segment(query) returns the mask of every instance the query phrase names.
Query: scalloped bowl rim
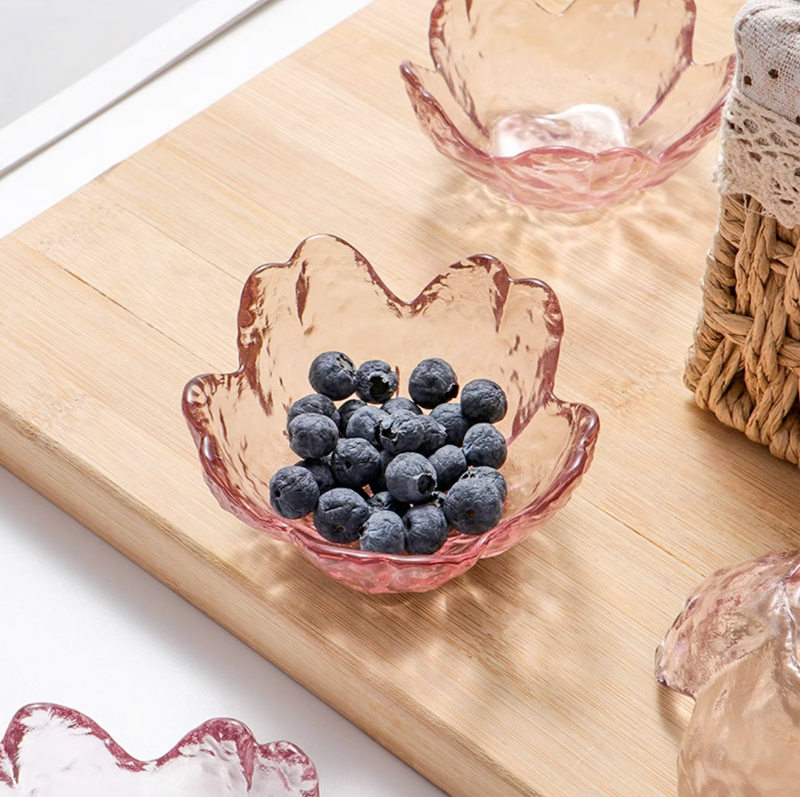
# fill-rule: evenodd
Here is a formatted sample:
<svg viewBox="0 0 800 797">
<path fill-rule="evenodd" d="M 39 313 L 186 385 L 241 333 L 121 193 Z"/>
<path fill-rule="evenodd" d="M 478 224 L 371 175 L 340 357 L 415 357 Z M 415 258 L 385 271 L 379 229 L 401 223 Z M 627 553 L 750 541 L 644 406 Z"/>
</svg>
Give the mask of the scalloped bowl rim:
<svg viewBox="0 0 800 797">
<path fill-rule="evenodd" d="M 508 438 L 509 447 L 538 412 L 549 406 L 574 408 L 575 420 L 571 427 L 581 432 L 572 443 L 570 455 L 560 470 L 553 477 L 547 490 L 516 514 L 502 519 L 498 525 L 484 534 L 473 537 L 460 534 L 472 544 L 456 552 L 421 555 L 375 553 L 333 543 L 275 514 L 270 506 L 269 512 L 281 522 L 281 538 L 287 538 L 296 546 L 322 556 L 391 563 L 403 567 L 435 564 L 460 563 L 473 559 L 471 566 L 480 559 L 482 550 L 492 538 L 492 533 L 508 522 L 514 521 L 522 514 L 539 513 L 569 494 L 591 464 L 600 424 L 597 412 L 591 406 L 578 402 L 567 402 L 556 397 L 552 390 L 555 368 L 548 387 L 542 394 L 543 401 L 522 427 Z M 317 234 L 303 238 L 287 261 L 267 263 L 255 269 L 247 278 L 245 287 L 255 275 L 268 268 L 290 266 L 301 248 L 312 239 L 331 238 L 353 250 L 358 261 L 393 302 L 410 308 L 421 302 L 429 289 L 449 271 L 467 260 L 488 259 L 498 266 L 509 284 L 537 285 L 545 290 L 551 302 L 559 303 L 555 293 L 545 281 L 534 278 L 512 279 L 502 261 L 491 255 L 479 254 L 463 258 L 435 276 L 411 301 L 403 301 L 386 286 L 369 261 L 356 248 L 340 237 L 332 234 Z M 199 452 L 204 432 L 191 421 L 189 392 L 196 386 L 207 380 L 217 380 L 221 377 L 238 377 L 246 373 L 241 341 L 236 339 L 240 363 L 236 371 L 224 374 L 208 373 L 195 376 L 186 383 L 182 397 L 182 411 Z M 249 512 L 228 497 L 205 457 L 200 458 L 207 484 L 221 505 L 249 526 L 263 531 L 261 524 Z"/>
<path fill-rule="evenodd" d="M 25 720 L 40 711 L 45 711 L 58 718 L 78 723 L 103 743 L 117 766 L 138 771 L 147 771 L 147 767 L 158 767 L 181 755 L 181 748 L 211 733 L 212 729 L 218 731 L 222 729 L 226 732 L 226 738 L 237 741 L 244 739 L 256 749 L 265 760 L 272 760 L 274 750 L 281 748 L 302 759 L 313 775 L 313 793 L 318 795 L 319 779 L 316 767 L 304 751 L 291 742 L 280 740 L 259 744 L 254 734 L 246 724 L 233 718 L 220 717 L 207 720 L 184 734 L 166 753 L 153 759 L 139 759 L 132 756 L 103 728 L 91 718 L 79 711 L 59 704 L 40 702 L 25 705 L 15 712 L 0 742 L 0 751 L 11 759 L 15 779 L 19 778 L 18 763 L 12 753 L 18 749 L 20 741 L 26 734 Z M 0 783 L 16 787 L 17 783 L 4 781 L 4 772 L 0 769 Z M 312 793 L 306 790 L 302 793 Z"/>
<path fill-rule="evenodd" d="M 442 118 L 447 121 L 449 128 L 458 138 L 460 143 L 484 163 L 494 165 L 528 166 L 525 162 L 533 156 L 556 155 L 577 155 L 596 164 L 604 160 L 611 160 L 622 155 L 649 164 L 657 171 L 673 152 L 685 143 L 695 131 L 712 122 L 715 116 L 720 116 L 727 97 L 721 97 L 712 107 L 701 120 L 696 123 L 679 139 L 675 141 L 654 157 L 635 147 L 613 147 L 596 152 L 592 152 L 569 146 L 548 145 L 527 149 L 512 156 L 494 155 L 479 147 L 462 133 L 460 127 L 456 125 L 437 99 L 421 82 L 417 72 L 424 70 L 441 74 L 438 66 L 434 69 L 421 66 L 407 59 L 400 63 L 400 73 L 407 86 L 427 102 L 434 106 Z M 726 61 L 728 81 L 732 80 L 736 65 L 736 54 L 730 54 L 719 62 Z M 573 0 L 570 8 L 580 0 Z M 692 60 L 687 67 L 696 65 Z M 700 66 L 708 66 L 716 62 L 711 62 Z"/>
</svg>

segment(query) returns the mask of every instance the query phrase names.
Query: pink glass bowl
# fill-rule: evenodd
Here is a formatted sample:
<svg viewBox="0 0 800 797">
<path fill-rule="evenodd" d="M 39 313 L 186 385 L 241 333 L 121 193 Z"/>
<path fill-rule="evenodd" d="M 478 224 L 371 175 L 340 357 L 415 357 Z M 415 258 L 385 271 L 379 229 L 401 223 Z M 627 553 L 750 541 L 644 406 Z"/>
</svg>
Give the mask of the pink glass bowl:
<svg viewBox="0 0 800 797">
<path fill-rule="evenodd" d="M 152 761 L 141 761 L 131 757 L 103 730 L 87 717 L 74 710 L 51 704 L 37 704 L 24 707 L 14 716 L 0 745 L 0 797 L 183 797 L 319 797 L 318 780 L 315 766 L 297 747 L 287 742 L 258 745 L 251 733 L 243 724 L 230 719 L 216 719 L 207 722 L 188 734 L 164 756 Z"/>
<path fill-rule="evenodd" d="M 404 61 L 400 70 L 420 125 L 438 150 L 468 174 L 507 198 L 540 209 L 569 212 L 607 206 L 640 189 L 660 184 L 695 156 L 716 131 L 735 67 L 735 55 L 707 65 L 695 65 L 691 59 L 696 6 L 692 0 L 575 0 L 563 13 L 551 14 L 533 0 L 438 0 L 430 17 L 429 40 L 434 69 Z"/>
<path fill-rule="evenodd" d="M 361 253 L 334 236 L 315 236 L 302 242 L 287 263 L 263 265 L 247 279 L 239 311 L 239 368 L 235 373 L 197 376 L 184 387 L 183 410 L 198 450 L 206 481 L 221 505 L 246 523 L 293 544 L 328 575 L 362 592 L 430 591 L 473 566 L 479 558 L 498 555 L 525 538 L 565 503 L 591 461 L 598 429 L 596 412 L 584 405 L 559 401 L 552 392 L 563 328 L 559 305 L 550 287 L 535 279 L 511 279 L 502 263 L 487 255 L 473 256 L 449 267 L 408 304 L 391 293 Z M 311 392 L 307 377 L 310 362 L 318 353 L 331 350 L 345 351 L 356 363 L 380 357 L 398 368 L 401 395 L 408 395 L 406 380 L 413 367 L 425 357 L 443 357 L 453 365 L 462 385 L 477 377 L 491 378 L 507 390 L 509 414 L 497 425 L 509 442 L 509 455 L 503 471 L 510 489 L 501 524 L 480 537 L 452 533 L 441 550 L 430 556 L 376 554 L 330 543 L 319 536 L 308 518 L 292 521 L 277 516 L 270 507 L 268 482 L 278 468 L 296 462 L 285 437 L 286 411 L 293 401 Z"/>
<path fill-rule="evenodd" d="M 800 797 L 800 597 L 800 551 L 771 554 L 717 571 L 695 590 L 666 636 L 656 656 L 656 677 L 664 685 L 693 698 L 696 706 L 682 739 L 678 764 L 679 797 Z"/>
</svg>

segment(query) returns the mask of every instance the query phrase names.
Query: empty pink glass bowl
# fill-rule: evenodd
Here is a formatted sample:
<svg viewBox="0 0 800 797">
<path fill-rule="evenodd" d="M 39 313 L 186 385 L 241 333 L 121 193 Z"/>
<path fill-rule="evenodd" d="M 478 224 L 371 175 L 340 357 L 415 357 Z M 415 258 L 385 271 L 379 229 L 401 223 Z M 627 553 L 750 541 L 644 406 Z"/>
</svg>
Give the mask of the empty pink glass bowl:
<svg viewBox="0 0 800 797">
<path fill-rule="evenodd" d="M 552 393 L 563 326 L 557 298 L 546 284 L 534 279 L 511 279 L 502 263 L 487 255 L 473 256 L 449 267 L 408 304 L 392 294 L 363 256 L 340 238 L 320 235 L 303 241 L 288 262 L 262 266 L 249 277 L 243 290 L 239 314 L 239 368 L 235 373 L 197 376 L 184 387 L 183 408 L 209 487 L 222 506 L 247 523 L 293 545 L 331 577 L 365 593 L 428 591 L 471 568 L 480 558 L 501 554 L 527 536 L 565 504 L 591 460 L 598 430 L 597 414 L 588 406 L 559 400 Z M 287 410 L 293 401 L 311 392 L 307 370 L 315 355 L 330 350 L 344 351 L 357 363 L 378 357 L 397 367 L 401 395 L 408 395 L 407 378 L 416 363 L 428 357 L 441 357 L 451 362 L 462 384 L 479 377 L 495 380 L 508 393 L 509 413 L 497 426 L 507 436 L 509 455 L 502 469 L 510 488 L 500 525 L 480 537 L 452 533 L 441 550 L 430 556 L 377 554 L 327 542 L 318 535 L 309 519 L 287 520 L 275 514 L 270 505 L 268 483 L 275 471 L 296 461 L 285 436 Z"/>
<path fill-rule="evenodd" d="M 287 742 L 258 745 L 250 731 L 237 721 L 222 718 L 208 721 L 188 734 L 171 750 L 157 760 L 141 761 L 131 757 L 102 729 L 86 716 L 72 709 L 50 704 L 37 704 L 24 707 L 14 716 L 0 745 L 0 795 L 11 797 L 192 797 L 308 797 L 319 797 L 318 780 L 315 766 L 297 747 Z"/>
<path fill-rule="evenodd" d="M 798 656 L 800 605 L 800 550 L 775 553 L 729 566 L 710 575 L 691 595 L 656 653 L 656 676 L 661 683 L 696 701 L 690 722 L 683 735 L 678 762 L 678 797 L 800 797 L 800 758 L 796 753 L 800 732 L 800 663 Z"/>
<path fill-rule="evenodd" d="M 438 0 L 431 14 L 429 36 L 433 70 L 405 61 L 400 69 L 420 125 L 438 150 L 468 174 L 507 198 L 540 209 L 569 212 L 612 205 L 633 192 L 659 184 L 688 162 L 716 132 L 735 66 L 735 55 L 707 65 L 695 65 L 691 59 L 696 7 L 693 0 L 576 0 L 560 14 L 549 13 L 533 0 Z"/>
</svg>

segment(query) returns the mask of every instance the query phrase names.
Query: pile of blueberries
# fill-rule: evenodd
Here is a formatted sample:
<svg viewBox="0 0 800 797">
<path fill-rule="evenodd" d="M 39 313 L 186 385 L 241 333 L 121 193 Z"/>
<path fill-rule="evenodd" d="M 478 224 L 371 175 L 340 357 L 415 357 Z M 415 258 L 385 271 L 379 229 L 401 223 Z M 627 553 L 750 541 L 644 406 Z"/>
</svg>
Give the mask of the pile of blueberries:
<svg viewBox="0 0 800 797">
<path fill-rule="evenodd" d="M 397 374 L 386 361 L 370 360 L 356 368 L 351 359 L 341 352 L 325 352 L 316 357 L 309 368 L 309 381 L 315 392 L 295 401 L 288 410 L 287 431 L 291 450 L 303 459 L 276 472 L 269 483 L 271 505 L 283 518 L 296 519 L 313 512 L 313 522 L 320 535 L 333 543 L 348 544 L 358 540 L 360 549 L 383 553 L 432 554 L 443 545 L 451 529 L 470 535 L 483 534 L 499 522 L 507 492 L 506 480 L 498 470 L 506 460 L 506 441 L 493 425 L 507 414 L 507 399 L 501 387 L 491 380 L 476 379 L 462 387 L 460 403 L 451 401 L 459 395 L 459 385 L 452 367 L 440 358 L 422 360 L 409 375 L 409 397 L 393 397 L 398 387 Z M 334 402 L 349 398 L 337 408 Z"/>
</svg>

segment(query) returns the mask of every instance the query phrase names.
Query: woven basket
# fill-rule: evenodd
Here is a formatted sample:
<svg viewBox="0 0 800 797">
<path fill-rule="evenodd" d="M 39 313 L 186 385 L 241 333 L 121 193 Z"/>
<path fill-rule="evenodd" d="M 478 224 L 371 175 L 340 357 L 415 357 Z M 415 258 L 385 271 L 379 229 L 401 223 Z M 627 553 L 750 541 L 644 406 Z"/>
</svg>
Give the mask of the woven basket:
<svg viewBox="0 0 800 797">
<path fill-rule="evenodd" d="M 800 123 L 800 3 L 796 0 L 746 0 L 733 25 L 738 61 L 732 89 L 723 111 L 720 156 L 714 175 L 721 194 L 719 225 L 707 259 L 703 290 L 703 308 L 684 377 L 699 406 L 710 409 L 724 423 L 745 433 L 750 439 L 768 446 L 772 454 L 798 464 L 800 460 L 800 405 L 797 398 L 800 367 Z"/>
<path fill-rule="evenodd" d="M 800 365 L 800 227 L 788 228 L 764 213 L 761 203 L 746 194 L 722 195 L 719 224 L 707 262 L 703 288 L 703 309 L 686 369 L 685 380 L 699 406 L 710 409 L 722 422 L 743 432 L 752 440 L 768 446 L 772 454 L 797 464 L 800 460 L 800 406 L 798 402 L 798 379 Z"/>
</svg>

